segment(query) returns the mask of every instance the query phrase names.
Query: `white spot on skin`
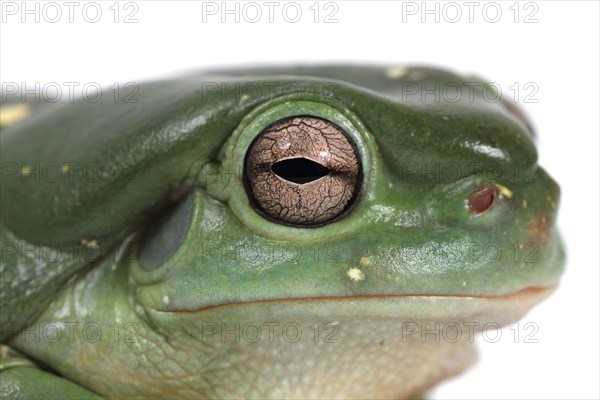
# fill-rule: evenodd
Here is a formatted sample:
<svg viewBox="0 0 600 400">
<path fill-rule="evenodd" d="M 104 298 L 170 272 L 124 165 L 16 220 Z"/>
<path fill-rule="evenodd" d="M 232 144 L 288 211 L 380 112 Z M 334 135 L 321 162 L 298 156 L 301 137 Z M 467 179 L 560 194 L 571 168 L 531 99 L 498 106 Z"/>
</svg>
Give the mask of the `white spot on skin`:
<svg viewBox="0 0 600 400">
<path fill-rule="evenodd" d="M 170 303 L 170 299 L 168 295 L 163 295 L 162 300 L 165 305 L 169 305 Z"/>
<path fill-rule="evenodd" d="M 246 101 L 250 100 L 250 96 L 247 94 L 245 94 L 241 96 L 240 100 L 242 101 Z"/>
<path fill-rule="evenodd" d="M 328 151 L 320 151 L 319 154 L 320 157 L 325 158 L 330 158 L 331 156 L 330 152 Z"/>
<path fill-rule="evenodd" d="M 389 68 L 386 72 L 387 79 L 388 78 L 393 80 L 398 79 L 399 79 L 406 75 L 407 71 L 407 69 L 403 67 L 396 67 L 392 68 Z"/>
<path fill-rule="evenodd" d="M 353 268 L 347 271 L 347 273 L 348 277 L 353 281 L 357 282 L 358 281 L 364 280 L 365 276 L 363 272 L 359 269 L 357 268 Z"/>
<path fill-rule="evenodd" d="M 508 158 L 505 153 L 501 150 L 484 144 L 475 144 L 469 147 L 473 148 L 472 149 L 482 154 L 492 157 L 500 159 L 506 159 Z"/>
<path fill-rule="evenodd" d="M 85 239 L 82 239 L 81 241 L 82 245 L 86 246 L 87 248 L 94 249 L 99 249 L 99 244 L 98 246 L 97 240 L 93 240 L 89 241 Z"/>
</svg>

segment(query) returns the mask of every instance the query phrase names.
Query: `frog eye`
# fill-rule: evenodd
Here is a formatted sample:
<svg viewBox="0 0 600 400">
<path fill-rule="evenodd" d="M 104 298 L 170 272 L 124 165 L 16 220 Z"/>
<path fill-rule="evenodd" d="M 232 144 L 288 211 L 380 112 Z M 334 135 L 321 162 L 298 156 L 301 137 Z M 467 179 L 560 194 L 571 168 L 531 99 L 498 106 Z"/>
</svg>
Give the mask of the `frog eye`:
<svg viewBox="0 0 600 400">
<path fill-rule="evenodd" d="M 486 186 L 479 189 L 470 194 L 468 198 L 468 205 L 471 213 L 476 214 L 482 214 L 492 209 L 497 199 L 499 194 L 497 186 Z"/>
<path fill-rule="evenodd" d="M 279 120 L 262 131 L 250 146 L 246 156 L 244 171 L 244 181 L 247 192 L 255 208 L 260 212 L 275 221 L 291 225 L 304 226 L 314 226 L 331 221 L 340 216 L 351 207 L 358 194 L 361 178 L 361 169 L 356 148 L 342 128 L 327 120 L 312 116 L 297 116 Z"/>
</svg>

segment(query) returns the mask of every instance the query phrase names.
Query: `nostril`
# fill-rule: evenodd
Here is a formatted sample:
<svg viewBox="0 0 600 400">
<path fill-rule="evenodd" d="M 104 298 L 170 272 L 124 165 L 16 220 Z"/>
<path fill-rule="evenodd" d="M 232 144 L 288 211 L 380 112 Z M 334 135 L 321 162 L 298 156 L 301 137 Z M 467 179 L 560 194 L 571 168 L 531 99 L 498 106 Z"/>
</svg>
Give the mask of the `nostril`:
<svg viewBox="0 0 600 400">
<path fill-rule="evenodd" d="M 479 189 L 470 194 L 468 198 L 468 205 L 471 212 L 472 213 L 477 215 L 482 214 L 492 209 L 498 197 L 498 188 L 494 186 L 486 186 Z"/>
</svg>

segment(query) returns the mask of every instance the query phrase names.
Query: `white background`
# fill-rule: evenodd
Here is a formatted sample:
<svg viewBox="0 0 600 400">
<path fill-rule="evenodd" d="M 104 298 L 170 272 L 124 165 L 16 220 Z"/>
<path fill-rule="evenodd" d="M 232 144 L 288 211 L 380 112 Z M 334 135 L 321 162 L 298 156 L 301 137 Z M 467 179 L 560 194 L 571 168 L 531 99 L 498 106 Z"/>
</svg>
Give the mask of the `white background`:
<svg viewBox="0 0 600 400">
<path fill-rule="evenodd" d="M 38 23 L 35 15 L 27 15 L 23 24 L 21 2 L 2 2 L 2 10 L 11 10 L 9 3 L 19 7 L 15 16 L 4 12 L 0 34 L 0 70 L 2 82 L 50 82 L 111 83 L 141 80 L 199 67 L 254 63 L 302 61 L 355 61 L 392 64 L 434 64 L 465 73 L 474 72 L 500 84 L 506 96 L 515 94 L 509 88 L 516 83 L 522 89 L 517 99 L 537 127 L 540 162 L 563 187 L 558 224 L 568 246 L 568 267 L 557 292 L 522 319 L 516 344 L 513 330 L 505 329 L 498 343 L 480 342 L 480 363 L 471 371 L 438 387 L 432 397 L 444 398 L 600 398 L 599 389 L 599 87 L 599 4 L 594 1 L 546 1 L 528 2 L 501 1 L 483 10 L 486 2 L 477 2 L 470 23 L 469 8 L 464 2 L 456 2 L 451 7 L 438 2 L 438 23 L 435 14 L 422 15 L 422 2 L 393 2 L 339 1 L 326 7 L 322 1 L 316 23 L 313 2 L 298 2 L 303 13 L 297 23 L 288 22 L 296 16 L 290 7 L 286 16 L 281 12 L 286 2 L 279 2 L 270 23 L 267 6 L 258 1 L 263 17 L 255 24 L 243 19 L 255 19 L 255 9 L 240 7 L 239 23 L 229 14 L 223 24 L 220 12 L 214 15 L 203 14 L 202 2 L 189 1 L 179 2 L 139 1 L 127 6 L 121 1 L 116 24 L 113 1 L 99 2 L 103 14 L 95 24 L 84 20 L 96 18 L 92 8 L 83 13 L 83 1 L 74 11 L 72 24 L 69 20 L 68 8 L 58 1 L 63 16 L 55 24 L 47 21 L 56 18 L 55 10 L 40 8 Z M 537 343 L 523 343 L 523 323 L 532 322 L 538 325 Z M 540 90 L 527 103 L 523 86 L 532 81 Z M 325 23 L 325 16 L 334 10 L 337 22 Z M 133 11 L 138 22 L 124 23 L 125 17 Z M 434 10 L 437 3 L 429 1 L 425 7 Z M 454 23 L 456 16 L 457 5 L 463 16 Z M 493 23 L 498 7 L 503 14 Z M 213 3 L 221 11 L 221 2 Z M 33 10 L 36 2 L 28 2 Z"/>
</svg>

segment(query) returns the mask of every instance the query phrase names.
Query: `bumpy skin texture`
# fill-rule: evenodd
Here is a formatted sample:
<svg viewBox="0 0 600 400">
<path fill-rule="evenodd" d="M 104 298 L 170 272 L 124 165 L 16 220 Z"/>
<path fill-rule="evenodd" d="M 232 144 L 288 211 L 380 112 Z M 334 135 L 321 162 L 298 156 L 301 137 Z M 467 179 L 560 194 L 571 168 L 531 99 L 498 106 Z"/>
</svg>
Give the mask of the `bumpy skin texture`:
<svg viewBox="0 0 600 400">
<path fill-rule="evenodd" d="M 138 103 L 117 103 L 108 95 L 93 103 L 83 100 L 70 104 L 36 106 L 24 119 L 2 127 L 1 236 L 2 242 L 0 311 L 3 349 L 19 350 L 18 356 L 6 354 L 1 365 L 0 391 L 10 398 L 41 396 L 51 389 L 76 396 L 167 398 L 401 398 L 415 396 L 442 379 L 468 367 L 474 360 L 471 331 L 490 323 L 501 325 L 514 321 L 552 290 L 563 271 L 564 253 L 554 226 L 559 195 L 558 185 L 536 164 L 537 156 L 527 122 L 484 88 L 481 81 L 438 69 L 353 66 L 296 67 L 214 71 L 139 85 Z M 339 219 L 312 227 L 289 226 L 268 218 L 253 208 L 243 178 L 247 150 L 261 132 L 281 119 L 306 115 L 330 121 L 344 130 L 359 154 L 362 174 L 360 190 L 352 206 Z M 483 187 L 495 187 L 499 194 L 491 210 L 478 215 L 469 210 L 468 197 Z M 449 336 L 447 328 L 459 326 L 463 334 Z"/>
</svg>

